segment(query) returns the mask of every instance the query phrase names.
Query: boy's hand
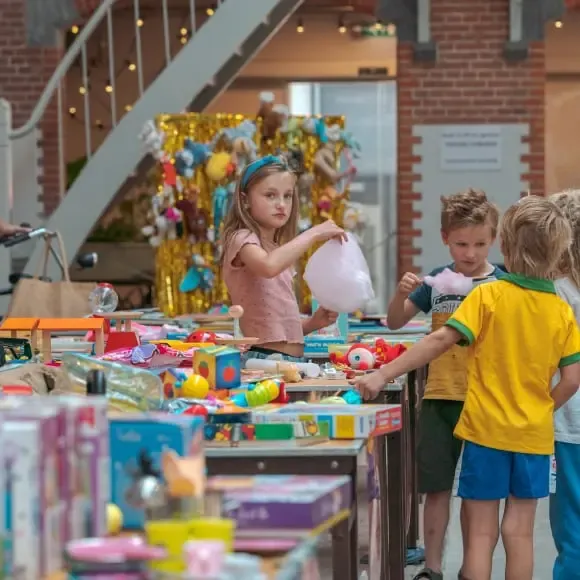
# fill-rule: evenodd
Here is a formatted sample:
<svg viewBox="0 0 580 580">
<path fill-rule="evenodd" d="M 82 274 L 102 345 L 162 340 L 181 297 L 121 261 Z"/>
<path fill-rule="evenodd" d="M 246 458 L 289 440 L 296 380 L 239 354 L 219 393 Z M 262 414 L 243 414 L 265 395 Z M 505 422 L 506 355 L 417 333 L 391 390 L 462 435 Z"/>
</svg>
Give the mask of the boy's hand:
<svg viewBox="0 0 580 580">
<path fill-rule="evenodd" d="M 314 313 L 311 318 L 311 323 L 314 330 L 318 330 L 329 326 L 335 323 L 338 317 L 338 313 L 334 312 L 320 306 Z"/>
<path fill-rule="evenodd" d="M 380 392 L 388 382 L 386 374 L 382 373 L 381 370 L 377 370 L 369 374 L 354 379 L 349 381 L 360 393 L 364 400 L 372 400 L 376 398 Z"/>
<path fill-rule="evenodd" d="M 406 272 L 400 281 L 397 290 L 399 294 L 406 297 L 418 287 L 422 284 L 422 280 L 412 272 Z"/>
</svg>

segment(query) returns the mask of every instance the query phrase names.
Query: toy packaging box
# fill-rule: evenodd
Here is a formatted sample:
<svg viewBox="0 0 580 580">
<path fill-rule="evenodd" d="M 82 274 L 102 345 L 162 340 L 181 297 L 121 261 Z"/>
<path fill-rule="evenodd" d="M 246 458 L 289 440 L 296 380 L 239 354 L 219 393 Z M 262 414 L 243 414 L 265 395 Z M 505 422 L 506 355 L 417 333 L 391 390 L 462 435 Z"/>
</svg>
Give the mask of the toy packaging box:
<svg viewBox="0 0 580 580">
<path fill-rule="evenodd" d="M 329 436 L 334 439 L 348 439 L 365 438 L 384 435 L 401 429 L 401 405 L 323 405 L 294 403 L 286 405 L 267 405 L 253 411 L 253 423 L 280 423 L 296 421 L 309 422 L 327 422 L 329 426 Z"/>
<path fill-rule="evenodd" d="M 10 495 L 11 499 L 6 508 L 10 511 L 9 519 L 14 527 L 18 524 L 14 516 L 19 510 L 24 486 L 30 490 L 34 485 L 40 502 L 35 508 L 36 519 L 34 535 L 38 536 L 39 549 L 31 551 L 39 556 L 40 576 L 51 574 L 62 568 L 62 552 L 64 544 L 62 533 L 63 504 L 60 492 L 58 439 L 59 435 L 59 411 L 54 405 L 43 406 L 30 402 L 25 405 L 16 404 L 10 409 L 10 403 L 2 403 L 1 411 L 4 415 L 4 431 L 12 436 L 11 442 L 17 439 L 14 425 L 33 425 L 36 430 L 24 444 L 27 435 L 23 435 L 23 443 L 14 443 L 21 454 L 38 463 L 25 468 L 39 474 L 30 480 L 27 485 L 20 479 L 16 482 L 17 475 L 7 481 L 11 491 Z M 8 441 L 5 448 L 10 454 L 8 461 L 10 465 L 9 473 L 18 474 L 19 467 L 17 454 Z M 14 550 L 20 549 L 19 545 L 23 543 L 21 537 L 13 527 L 12 538 L 18 537 L 18 542 L 13 543 Z M 30 438 L 38 448 L 34 452 L 25 450 L 30 443 Z M 27 544 L 26 549 L 31 552 Z"/>
<path fill-rule="evenodd" d="M 194 373 L 202 376 L 207 379 L 212 389 L 230 389 L 239 387 L 241 382 L 241 354 L 239 350 L 224 346 L 213 346 L 196 350 L 193 356 L 193 365 Z"/>
<path fill-rule="evenodd" d="M 217 425 L 207 424 L 204 429 L 205 441 L 211 446 L 216 446 L 243 442 L 247 443 L 252 442 L 256 443 L 270 441 L 281 442 L 324 439 L 329 437 L 329 424 L 325 422 L 311 422 L 295 421 L 284 423 L 270 423 L 242 424 L 238 423 Z"/>
<path fill-rule="evenodd" d="M 345 510 L 349 509 L 352 501 L 352 484 L 349 476 L 327 476 L 309 477 L 301 476 L 235 477 L 217 477 L 211 478 L 211 490 L 224 490 L 224 516 L 236 520 L 236 535 L 241 536 L 253 535 L 259 532 L 271 532 L 275 535 L 289 536 L 315 530 L 341 514 Z"/>
<path fill-rule="evenodd" d="M 348 314 L 344 313 L 340 313 L 335 323 L 325 328 L 310 334 L 305 337 L 305 356 L 317 354 L 324 354 L 329 352 L 329 348 L 335 345 L 344 345 L 347 341 L 349 330 L 349 323 Z M 314 312 L 319 306 L 316 300 L 312 299 L 312 311 Z"/>
<path fill-rule="evenodd" d="M 8 577 L 24 580 L 37 580 L 58 571 L 61 567 L 60 516 L 58 489 L 55 485 L 56 465 L 49 466 L 46 458 L 51 454 L 51 442 L 55 439 L 47 439 L 49 432 L 44 421 L 28 421 L 5 419 L 2 426 L 3 434 L 2 441 L 6 451 L 6 504 L 8 533 L 13 539 L 11 546 L 11 553 L 6 559 L 10 571 Z"/>
<path fill-rule="evenodd" d="M 143 529 L 145 521 L 145 509 L 147 505 L 147 487 L 152 488 L 162 479 L 161 466 L 161 456 L 164 450 L 172 450 L 179 455 L 186 456 L 197 452 L 203 440 L 203 428 L 204 422 L 203 417 L 160 414 L 128 416 L 112 418 L 110 424 L 110 443 L 112 467 L 111 476 L 112 500 L 122 511 L 125 529 Z"/>
<path fill-rule="evenodd" d="M 70 539 L 78 539 L 88 537 L 99 537 L 107 534 L 107 505 L 111 499 L 109 437 L 108 404 L 105 397 L 64 397 L 58 397 L 57 401 L 64 415 L 61 424 L 67 441 L 68 449 L 64 462 L 64 473 L 67 496 L 65 511 L 67 533 Z"/>
</svg>

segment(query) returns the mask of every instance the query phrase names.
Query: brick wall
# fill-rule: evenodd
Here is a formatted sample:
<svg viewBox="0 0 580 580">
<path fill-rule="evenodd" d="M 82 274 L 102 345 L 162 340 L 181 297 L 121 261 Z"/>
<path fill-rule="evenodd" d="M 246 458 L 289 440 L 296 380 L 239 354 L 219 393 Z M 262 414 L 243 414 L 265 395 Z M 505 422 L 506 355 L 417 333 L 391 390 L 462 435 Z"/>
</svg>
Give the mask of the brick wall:
<svg viewBox="0 0 580 580">
<path fill-rule="evenodd" d="M 503 56 L 504 45 L 508 38 L 509 14 L 508 0 L 431 0 L 432 37 L 438 46 L 438 58 L 436 63 L 414 63 L 412 46 L 408 43 L 399 43 L 398 50 L 398 241 L 398 274 L 415 269 L 414 259 L 421 251 L 415 240 L 422 233 L 413 228 L 413 220 L 420 217 L 414 206 L 421 196 L 413 190 L 417 177 L 413 172 L 413 164 L 420 160 L 412 157 L 413 126 L 421 124 L 486 123 L 530 123 L 530 153 L 523 161 L 530 163 L 530 172 L 522 178 L 529 181 L 532 193 L 544 194 L 544 88 L 545 76 L 543 43 L 533 43 L 527 60 L 515 63 L 507 63 Z"/>
<path fill-rule="evenodd" d="M 27 25 L 26 0 L 0 0 L 0 96 L 11 103 L 13 115 L 13 127 L 19 127 L 27 122 L 45 87 L 63 55 L 62 45 L 57 34 L 52 46 L 28 46 L 27 41 Z M 49 214 L 58 206 L 60 187 L 60 178 L 58 158 L 58 131 L 56 99 L 52 100 L 42 120 L 41 127 L 43 137 L 41 145 L 43 150 L 41 184 L 43 193 L 42 200 L 45 214 Z M 89 15 L 99 4 L 101 0 L 76 0 L 79 20 Z"/>
</svg>

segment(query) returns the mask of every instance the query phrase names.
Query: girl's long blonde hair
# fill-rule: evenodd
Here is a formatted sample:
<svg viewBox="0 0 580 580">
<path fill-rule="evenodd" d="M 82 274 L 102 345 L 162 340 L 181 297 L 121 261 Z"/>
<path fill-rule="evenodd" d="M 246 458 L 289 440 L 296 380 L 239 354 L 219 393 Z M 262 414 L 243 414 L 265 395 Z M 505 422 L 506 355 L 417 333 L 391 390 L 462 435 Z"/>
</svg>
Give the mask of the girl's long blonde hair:
<svg viewBox="0 0 580 580">
<path fill-rule="evenodd" d="M 251 164 L 246 167 L 237 182 L 231 206 L 226 217 L 222 236 L 223 246 L 221 255 L 223 261 L 227 248 L 233 237 L 239 230 L 246 229 L 256 234 L 262 242 L 259 225 L 250 215 L 248 205 L 243 194 L 249 195 L 253 187 L 269 176 L 278 173 L 289 173 L 294 175 L 286 163 L 282 158 L 272 158 L 277 160 L 265 164 L 254 170 L 247 179 L 246 175 Z M 297 236 L 299 203 L 296 182 L 293 189 L 292 207 L 289 218 L 285 225 L 275 232 L 274 243 L 282 245 Z"/>
<path fill-rule="evenodd" d="M 580 290 L 580 190 L 565 190 L 549 197 L 561 210 L 570 224 L 572 231 L 572 242 L 562 261 L 561 269 L 563 274 L 567 275 L 575 284 Z"/>
</svg>

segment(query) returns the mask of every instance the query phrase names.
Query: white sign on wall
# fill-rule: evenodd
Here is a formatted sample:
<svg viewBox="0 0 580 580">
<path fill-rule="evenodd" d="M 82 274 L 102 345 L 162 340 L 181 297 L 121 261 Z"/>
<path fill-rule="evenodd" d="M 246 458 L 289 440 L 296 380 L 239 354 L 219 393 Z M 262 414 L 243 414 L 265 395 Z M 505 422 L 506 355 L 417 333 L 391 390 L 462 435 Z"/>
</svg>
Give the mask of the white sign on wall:
<svg viewBox="0 0 580 580">
<path fill-rule="evenodd" d="M 500 171 L 502 167 L 502 134 L 500 126 L 482 124 L 478 125 L 451 125 L 441 128 L 440 150 L 441 170 L 448 172 L 473 172 Z"/>
</svg>

